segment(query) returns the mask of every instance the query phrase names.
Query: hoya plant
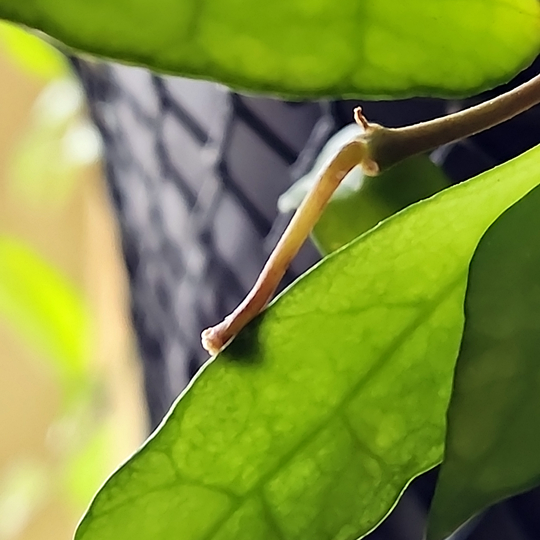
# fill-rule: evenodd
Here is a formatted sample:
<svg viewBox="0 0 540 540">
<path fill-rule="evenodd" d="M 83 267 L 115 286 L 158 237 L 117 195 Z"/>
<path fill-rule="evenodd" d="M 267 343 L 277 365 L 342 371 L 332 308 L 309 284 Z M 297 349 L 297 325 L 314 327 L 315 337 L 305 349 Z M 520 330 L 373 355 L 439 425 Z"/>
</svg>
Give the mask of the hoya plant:
<svg viewBox="0 0 540 540">
<path fill-rule="evenodd" d="M 245 301 L 224 321 L 203 333 L 203 343 L 213 356 L 180 397 L 157 432 L 101 487 L 78 527 L 76 540 L 229 540 L 358 539 L 374 529 L 392 509 L 406 486 L 417 476 L 442 462 L 427 531 L 427 540 L 442 540 L 473 516 L 497 501 L 540 484 L 540 436 L 535 427 L 540 413 L 540 187 L 540 148 L 534 148 L 517 158 L 457 186 L 445 188 L 445 178 L 426 163 L 424 153 L 502 123 L 540 102 L 540 81 L 538 77 L 498 97 L 466 110 L 420 124 L 391 129 L 372 123 L 357 108 L 356 125 L 321 161 L 289 226 Z M 536 0 L 277 0 L 121 0 L 0 0 L 0 17 L 34 28 L 77 50 L 186 76 L 218 81 L 243 90 L 278 94 L 290 98 L 332 96 L 378 99 L 417 96 L 466 97 L 508 81 L 534 60 L 540 49 L 540 3 Z M 374 193 L 423 185 L 409 200 L 387 209 L 376 219 L 357 221 L 373 207 L 362 202 L 320 217 L 333 194 L 352 174 L 359 174 L 362 187 Z M 320 245 L 329 255 L 269 304 L 290 260 L 313 228 Z"/>
</svg>

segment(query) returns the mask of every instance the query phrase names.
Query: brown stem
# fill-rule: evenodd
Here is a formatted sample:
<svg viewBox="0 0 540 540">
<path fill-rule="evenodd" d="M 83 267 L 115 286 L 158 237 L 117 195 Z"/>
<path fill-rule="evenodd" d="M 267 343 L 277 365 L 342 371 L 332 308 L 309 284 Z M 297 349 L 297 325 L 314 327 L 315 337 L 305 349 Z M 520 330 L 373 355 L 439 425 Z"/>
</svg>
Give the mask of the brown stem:
<svg viewBox="0 0 540 540">
<path fill-rule="evenodd" d="M 378 164 L 381 171 L 390 167 L 408 157 L 429 151 L 445 144 L 451 143 L 483 131 L 501 123 L 529 109 L 540 102 L 540 74 L 529 81 L 506 93 L 473 107 L 439 118 L 429 121 L 396 129 L 382 128 L 375 133 L 370 143 L 370 156 Z"/>
<path fill-rule="evenodd" d="M 355 120 L 366 130 L 362 136 L 346 145 L 330 163 L 297 211 L 263 269 L 252 290 L 236 310 L 216 326 L 205 330 L 202 334 L 202 345 L 212 354 L 216 354 L 248 323 L 266 306 L 291 262 L 320 216 L 332 194 L 349 171 L 359 164 L 367 175 L 375 175 L 404 159 L 475 134 L 505 121 L 530 108 L 540 102 L 540 75 L 511 91 L 481 104 L 438 119 L 401 128 L 387 128 L 368 122 L 359 107 L 355 111 Z"/>
<path fill-rule="evenodd" d="M 348 173 L 355 167 L 363 163 L 366 159 L 367 154 L 365 141 L 360 138 L 347 144 L 331 162 L 322 174 L 316 184 L 297 210 L 288 226 L 264 267 L 254 286 L 248 295 L 235 311 L 228 316 L 218 325 L 203 331 L 202 336 L 202 343 L 205 349 L 211 354 L 216 354 L 247 324 L 266 306 L 276 289 L 290 263 L 302 246 L 335 190 Z"/>
</svg>

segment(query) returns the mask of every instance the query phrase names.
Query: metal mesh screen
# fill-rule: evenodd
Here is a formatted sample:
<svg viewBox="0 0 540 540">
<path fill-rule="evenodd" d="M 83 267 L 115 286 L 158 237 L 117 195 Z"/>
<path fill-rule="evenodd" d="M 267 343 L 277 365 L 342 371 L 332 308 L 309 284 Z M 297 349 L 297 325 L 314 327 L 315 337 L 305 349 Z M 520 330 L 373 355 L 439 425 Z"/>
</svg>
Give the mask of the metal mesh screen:
<svg viewBox="0 0 540 540">
<path fill-rule="evenodd" d="M 207 356 L 199 342 L 200 331 L 222 319 L 247 293 L 289 219 L 276 213 L 277 197 L 310 166 L 320 149 L 332 133 L 351 121 L 355 102 L 288 102 L 237 95 L 216 84 L 155 75 L 137 68 L 72 60 L 86 90 L 91 112 L 105 142 L 108 185 L 121 230 L 124 256 L 131 286 L 132 316 L 144 369 L 147 400 L 153 429 L 159 422 L 174 399 Z M 455 181 L 461 181 L 517 154 L 538 141 L 538 110 L 534 110 L 501 127 L 433 154 Z M 538 504 L 538 495 L 533 493 L 490 510 L 490 519 L 483 519 L 468 537 L 476 539 L 535 538 L 540 534 L 540 525 L 532 513 L 520 511 L 527 505 Z M 373 535 L 378 538 L 419 539 L 434 478 L 427 477 L 416 482 L 415 490 L 403 499 L 389 521 Z M 425 120 L 459 107 L 464 103 L 422 99 L 403 102 L 362 103 L 368 119 L 390 126 Z M 305 245 L 286 277 L 286 284 L 318 259 L 315 248 Z"/>
</svg>

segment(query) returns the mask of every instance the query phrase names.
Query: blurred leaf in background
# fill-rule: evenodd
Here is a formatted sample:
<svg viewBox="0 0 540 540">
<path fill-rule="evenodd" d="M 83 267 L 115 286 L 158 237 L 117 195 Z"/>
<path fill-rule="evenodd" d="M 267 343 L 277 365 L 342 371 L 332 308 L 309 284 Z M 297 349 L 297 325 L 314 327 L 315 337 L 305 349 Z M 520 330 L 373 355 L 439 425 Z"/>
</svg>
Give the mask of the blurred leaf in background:
<svg viewBox="0 0 540 540">
<path fill-rule="evenodd" d="M 71 74 L 67 60 L 58 50 L 39 37 L 13 24 L 0 21 L 0 45 L 16 65 L 30 75 L 47 83 L 34 104 L 26 131 L 13 157 L 10 175 L 10 187 L 15 194 L 22 195 L 33 203 L 60 204 L 65 202 L 74 186 L 81 168 L 96 163 L 99 159 L 101 152 L 100 140 L 96 130 L 86 116 L 84 96 L 79 84 Z"/>
<path fill-rule="evenodd" d="M 128 417 L 119 407 L 115 391 L 124 397 L 137 386 L 133 371 L 111 383 L 110 369 L 125 374 L 119 364 L 132 359 L 132 346 L 123 319 L 114 314 L 123 308 L 113 303 L 121 297 L 122 272 L 111 278 L 119 258 L 114 246 L 114 234 L 101 181 L 94 172 L 101 153 L 100 139 L 86 116 L 84 96 L 63 55 L 40 38 L 14 25 L 0 22 L 0 100 L 0 129 L 10 137 L 0 137 L 0 195 L 3 199 L 0 215 L 0 369 L 4 370 L 0 382 L 0 540 L 59 540 L 71 538 L 77 519 L 112 467 L 140 442 L 143 420 L 140 409 L 132 407 Z M 20 109 L 19 117 L 13 114 L 14 106 Z M 104 277 L 91 274 L 98 268 Z M 41 389 L 40 384 L 48 385 L 49 391 Z"/>
<path fill-rule="evenodd" d="M 81 88 L 74 78 L 64 76 L 47 84 L 35 103 L 25 135 L 20 142 L 12 160 L 10 180 L 10 189 L 15 195 L 24 197 L 31 203 L 57 206 L 66 202 L 79 178 L 80 169 L 98 162 L 101 152 L 101 145 L 97 131 L 85 116 L 84 97 Z"/>
<path fill-rule="evenodd" d="M 90 315 L 79 292 L 60 272 L 27 246 L 13 238 L 0 237 L 0 316 L 50 359 L 67 384 L 84 377 L 87 371 L 89 348 L 89 333 Z"/>
<path fill-rule="evenodd" d="M 4 21 L 0 21 L 0 45 L 3 49 L 12 59 L 20 67 L 31 74 L 46 80 L 56 79 L 67 75 L 68 71 L 67 63 L 63 55 L 53 47 L 38 37 L 13 24 Z"/>
<path fill-rule="evenodd" d="M 296 97 L 340 95 L 402 97 L 414 95 L 462 95 L 479 91 L 508 80 L 536 57 L 540 46 L 540 4 L 535 0 L 509 0 L 494 3 L 486 0 L 449 1 L 341 0 L 259 2 L 178 0 L 164 0 L 123 2 L 76 0 L 0 0 L 0 16 L 41 30 L 76 49 L 180 75 L 199 77 L 254 91 L 268 91 Z"/>
</svg>

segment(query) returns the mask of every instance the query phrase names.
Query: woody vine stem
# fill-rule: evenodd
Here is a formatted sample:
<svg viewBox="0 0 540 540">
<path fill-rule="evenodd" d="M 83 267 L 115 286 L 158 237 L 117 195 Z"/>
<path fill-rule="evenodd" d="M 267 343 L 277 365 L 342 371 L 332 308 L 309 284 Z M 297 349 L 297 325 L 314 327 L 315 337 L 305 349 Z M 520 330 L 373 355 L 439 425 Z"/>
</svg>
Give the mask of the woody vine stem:
<svg viewBox="0 0 540 540">
<path fill-rule="evenodd" d="M 437 119 L 400 128 L 387 128 L 370 122 L 364 117 L 360 108 L 354 110 L 355 121 L 363 128 L 363 133 L 342 148 L 325 169 L 318 180 L 297 211 L 268 260 L 254 286 L 240 305 L 219 324 L 204 331 L 201 336 L 203 345 L 210 354 L 217 354 L 237 335 L 239 331 L 264 309 L 270 300 L 290 263 L 308 236 L 335 190 L 350 171 L 357 166 L 361 167 L 366 175 L 373 176 L 407 158 L 465 138 L 495 126 L 527 110 L 540 102 L 540 75 L 510 91 L 473 107 Z"/>
</svg>

